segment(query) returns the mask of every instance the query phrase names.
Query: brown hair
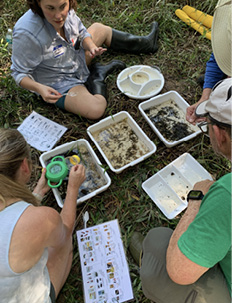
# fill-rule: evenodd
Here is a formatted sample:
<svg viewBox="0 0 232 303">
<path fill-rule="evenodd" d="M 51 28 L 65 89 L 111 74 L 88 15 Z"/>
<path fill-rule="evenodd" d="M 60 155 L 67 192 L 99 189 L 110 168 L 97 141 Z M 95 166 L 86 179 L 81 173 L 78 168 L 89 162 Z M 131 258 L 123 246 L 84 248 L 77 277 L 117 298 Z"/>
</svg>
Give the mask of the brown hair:
<svg viewBox="0 0 232 303">
<path fill-rule="evenodd" d="M 44 18 L 44 16 L 43 12 L 40 7 L 38 3 L 42 0 L 27 0 L 27 3 L 29 7 L 33 12 L 33 13 L 37 14 L 42 18 Z M 77 4 L 76 0 L 69 0 L 69 10 L 73 9 L 76 10 L 77 8 Z"/>
<path fill-rule="evenodd" d="M 12 129 L 0 129 L 0 202 L 4 203 L 5 206 L 7 206 L 7 200 L 12 198 L 22 200 L 32 204 L 36 206 L 39 205 L 39 201 L 35 198 L 28 188 L 17 182 L 16 179 L 17 173 L 23 160 L 27 158 L 29 162 L 31 161 L 30 148 L 24 138 L 18 130 Z"/>
</svg>

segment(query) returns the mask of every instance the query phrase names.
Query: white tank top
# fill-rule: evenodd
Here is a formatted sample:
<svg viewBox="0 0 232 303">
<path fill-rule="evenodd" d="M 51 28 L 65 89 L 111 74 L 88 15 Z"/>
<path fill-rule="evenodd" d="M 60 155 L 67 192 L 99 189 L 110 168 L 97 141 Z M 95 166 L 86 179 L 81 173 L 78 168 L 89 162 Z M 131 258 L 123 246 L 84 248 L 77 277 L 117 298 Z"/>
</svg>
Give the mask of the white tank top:
<svg viewBox="0 0 232 303">
<path fill-rule="evenodd" d="M 28 271 L 21 273 L 15 273 L 11 268 L 9 264 L 9 250 L 12 234 L 15 226 L 20 217 L 27 207 L 31 205 L 31 204 L 21 201 L 13 204 L 7 207 L 2 211 L 0 213 L 0 303 L 51 303 L 51 300 L 49 296 L 50 290 L 50 280 L 48 271 L 46 265 L 48 257 L 48 251 L 46 248 L 43 254 L 39 261 Z"/>
</svg>

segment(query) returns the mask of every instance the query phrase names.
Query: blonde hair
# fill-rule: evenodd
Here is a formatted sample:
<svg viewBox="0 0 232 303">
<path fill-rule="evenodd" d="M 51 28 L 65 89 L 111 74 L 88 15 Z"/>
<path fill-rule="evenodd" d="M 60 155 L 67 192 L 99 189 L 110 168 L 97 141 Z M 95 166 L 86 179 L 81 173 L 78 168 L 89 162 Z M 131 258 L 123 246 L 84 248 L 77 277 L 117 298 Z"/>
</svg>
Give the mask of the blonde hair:
<svg viewBox="0 0 232 303">
<path fill-rule="evenodd" d="M 32 204 L 36 206 L 39 205 L 39 202 L 33 195 L 26 185 L 24 186 L 16 181 L 17 173 L 23 160 L 27 158 L 29 162 L 31 161 L 30 148 L 26 141 L 19 131 L 15 129 L 0 129 L 0 202 L 2 202 L 6 208 L 8 205 L 7 201 L 10 199 L 22 200 Z"/>
</svg>

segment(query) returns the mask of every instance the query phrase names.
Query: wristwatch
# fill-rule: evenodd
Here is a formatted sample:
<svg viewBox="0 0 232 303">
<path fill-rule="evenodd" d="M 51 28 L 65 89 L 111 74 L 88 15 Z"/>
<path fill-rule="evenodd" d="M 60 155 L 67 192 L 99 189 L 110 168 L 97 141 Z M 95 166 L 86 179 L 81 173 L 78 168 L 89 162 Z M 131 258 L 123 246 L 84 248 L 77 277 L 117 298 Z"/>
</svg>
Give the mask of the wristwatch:
<svg viewBox="0 0 232 303">
<path fill-rule="evenodd" d="M 204 196 L 202 192 L 203 191 L 197 190 L 192 190 L 188 193 L 187 197 L 187 201 L 192 200 L 202 200 Z"/>
</svg>

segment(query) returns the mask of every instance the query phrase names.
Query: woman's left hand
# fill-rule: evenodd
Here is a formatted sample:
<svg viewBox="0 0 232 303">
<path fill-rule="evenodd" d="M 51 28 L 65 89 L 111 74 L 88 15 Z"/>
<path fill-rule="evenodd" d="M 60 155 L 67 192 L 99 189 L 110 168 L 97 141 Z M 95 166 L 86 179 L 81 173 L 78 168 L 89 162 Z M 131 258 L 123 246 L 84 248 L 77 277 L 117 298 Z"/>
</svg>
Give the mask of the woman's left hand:
<svg viewBox="0 0 232 303">
<path fill-rule="evenodd" d="M 106 50 L 107 52 L 107 49 L 102 47 L 96 47 L 98 46 L 94 47 L 89 50 L 90 56 L 91 58 L 95 58 L 94 57 L 102 55 Z"/>
</svg>

